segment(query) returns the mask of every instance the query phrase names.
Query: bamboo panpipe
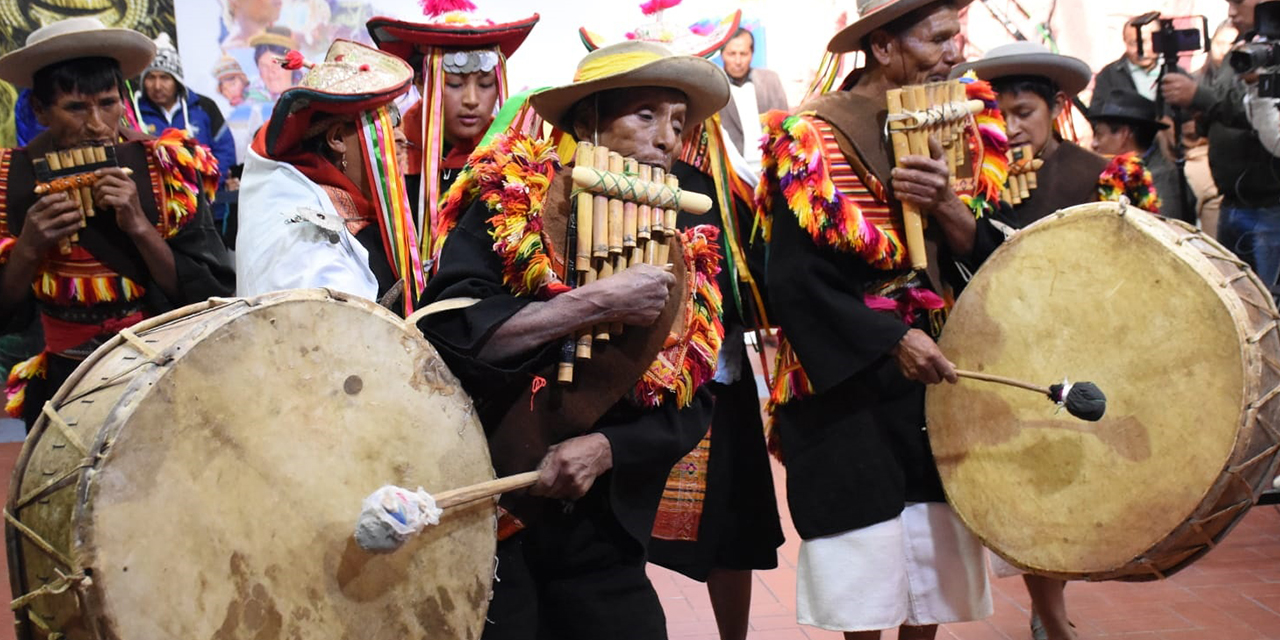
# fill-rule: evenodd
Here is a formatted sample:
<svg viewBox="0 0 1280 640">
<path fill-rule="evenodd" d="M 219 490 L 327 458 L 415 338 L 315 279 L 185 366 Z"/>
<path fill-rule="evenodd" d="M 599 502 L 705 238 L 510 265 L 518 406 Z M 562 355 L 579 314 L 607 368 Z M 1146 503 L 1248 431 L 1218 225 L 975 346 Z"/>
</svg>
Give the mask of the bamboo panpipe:
<svg viewBox="0 0 1280 640">
<path fill-rule="evenodd" d="M 572 271 L 579 287 L 642 263 L 658 266 L 665 265 L 672 257 L 669 244 L 675 233 L 679 210 L 702 214 L 710 208 L 711 200 L 707 195 L 682 191 L 676 178 L 659 167 L 644 165 L 615 153 L 604 147 L 583 142 L 577 146 L 572 174 L 575 190 L 574 198 L 576 230 L 572 231 L 577 242 L 573 252 Z M 607 348 L 611 331 L 615 335 L 624 329 L 620 323 L 579 330 L 573 351 L 577 359 L 591 359 L 594 350 Z M 561 384 L 571 384 L 573 379 L 573 364 L 562 360 L 557 378 Z"/>
<path fill-rule="evenodd" d="M 1009 163 L 1009 177 L 1002 194 L 1002 198 L 1013 205 L 1017 205 L 1030 197 L 1030 192 L 1037 188 L 1036 172 L 1043 166 L 1043 160 L 1035 157 L 1030 144 L 1010 149 L 1008 153 Z"/>
<path fill-rule="evenodd" d="M 46 153 L 43 158 L 33 158 L 32 163 L 37 182 L 34 191 L 36 195 L 42 196 L 48 193 L 67 192 L 78 206 L 81 215 L 80 228 L 86 227 L 87 218 L 95 215 L 92 187 L 99 178 L 93 173 L 98 169 L 118 166 L 114 146 L 88 146 Z M 71 253 L 71 245 L 79 241 L 77 233 L 59 242 L 59 252 L 64 255 Z M 132 174 L 131 169 L 125 168 L 126 174 Z"/>
<path fill-rule="evenodd" d="M 934 137 L 943 148 L 943 156 L 954 179 L 957 168 L 963 165 L 966 149 L 962 137 L 965 125 L 972 116 L 984 108 L 980 100 L 966 100 L 963 86 L 957 81 L 921 85 L 913 85 L 887 91 L 886 98 L 889 115 L 889 128 L 896 166 L 901 166 L 902 159 L 908 155 L 930 157 L 929 138 Z M 903 202 L 905 240 L 912 268 L 925 269 L 928 263 L 923 233 L 926 222 L 916 206 Z"/>
</svg>

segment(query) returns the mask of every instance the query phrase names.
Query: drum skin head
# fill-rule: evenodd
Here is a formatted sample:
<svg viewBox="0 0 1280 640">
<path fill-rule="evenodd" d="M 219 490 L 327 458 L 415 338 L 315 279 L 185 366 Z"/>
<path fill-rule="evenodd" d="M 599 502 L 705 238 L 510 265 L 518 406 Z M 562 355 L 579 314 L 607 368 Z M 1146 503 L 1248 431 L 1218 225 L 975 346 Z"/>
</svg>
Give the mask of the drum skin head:
<svg viewBox="0 0 1280 640">
<path fill-rule="evenodd" d="M 1254 430 L 1245 408 L 1277 383 L 1274 366 L 1262 367 L 1248 341 L 1254 316 L 1274 316 L 1274 303 L 1246 276 L 1229 285 L 1223 274 L 1240 268 L 1205 255 L 1225 251 L 1192 229 L 1109 203 L 1069 208 L 1015 234 L 979 270 L 948 318 L 939 346 L 958 368 L 1006 376 L 1046 386 L 1064 379 L 1095 382 L 1108 396 L 1107 415 L 1097 424 L 1078 420 L 1036 393 L 968 379 L 929 387 L 926 403 L 929 437 L 948 497 L 960 517 L 989 547 L 1021 569 L 1063 578 L 1150 579 L 1168 575 L 1205 551 L 1249 507 L 1250 487 L 1230 498 L 1228 485 L 1252 483 L 1274 468 L 1275 430 Z M 1275 404 L 1269 402 L 1263 414 L 1275 426 Z M 1244 477 L 1225 477 L 1224 470 L 1239 466 Z M 1262 334 L 1268 347 L 1276 344 L 1275 330 Z"/>
<path fill-rule="evenodd" d="M 94 447 L 103 460 L 77 490 L 73 556 L 93 572 L 85 621 L 100 634 L 73 630 L 68 637 L 230 639 L 480 638 L 490 593 L 496 541 L 494 501 L 448 510 L 440 522 L 389 555 L 374 555 L 360 550 L 352 536 L 363 498 L 386 483 L 435 493 L 494 478 L 483 431 L 466 394 L 420 334 L 371 302 L 329 299 L 326 291 L 263 295 L 252 308 L 239 300 L 226 305 L 228 312 L 190 320 L 166 340 L 164 327 L 144 336 L 172 360 L 163 366 L 146 366 L 123 387 Z"/>
</svg>

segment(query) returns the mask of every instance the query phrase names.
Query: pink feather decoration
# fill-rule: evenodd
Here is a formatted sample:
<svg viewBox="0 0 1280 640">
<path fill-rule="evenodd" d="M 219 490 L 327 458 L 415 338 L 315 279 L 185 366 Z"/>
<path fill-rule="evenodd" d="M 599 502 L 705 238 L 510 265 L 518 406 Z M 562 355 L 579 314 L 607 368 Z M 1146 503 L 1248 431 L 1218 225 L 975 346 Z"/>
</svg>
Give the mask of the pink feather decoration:
<svg viewBox="0 0 1280 640">
<path fill-rule="evenodd" d="M 681 0 L 649 0 L 640 5 L 642 12 L 646 15 L 651 15 L 668 8 L 674 7 L 680 4 Z"/>
<path fill-rule="evenodd" d="M 438 17 L 447 13 L 458 11 L 464 11 L 466 12 L 475 11 L 476 7 L 470 0 L 420 0 L 420 5 L 422 6 L 424 14 L 429 17 Z"/>
</svg>

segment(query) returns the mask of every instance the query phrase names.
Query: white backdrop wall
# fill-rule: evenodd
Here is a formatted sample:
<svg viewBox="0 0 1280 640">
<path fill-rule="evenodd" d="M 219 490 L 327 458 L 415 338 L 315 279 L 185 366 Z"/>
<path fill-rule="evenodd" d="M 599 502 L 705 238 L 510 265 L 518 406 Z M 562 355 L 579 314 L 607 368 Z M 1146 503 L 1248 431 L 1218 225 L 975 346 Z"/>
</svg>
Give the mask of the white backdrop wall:
<svg viewBox="0 0 1280 640">
<path fill-rule="evenodd" d="M 1158 9 L 1170 15 L 1204 14 L 1212 28 L 1226 18 L 1227 0 L 1077 0 L 990 0 L 973 2 L 965 12 L 970 56 L 1013 39 L 993 16 L 989 6 L 1011 17 L 1023 33 L 1035 40 L 1038 24 L 1047 20 L 1061 52 L 1082 58 L 1096 70 L 1123 54 L 1122 26 L 1127 17 Z M 746 22 L 764 26 L 759 63 L 781 73 L 793 103 L 801 98 L 815 71 L 830 36 L 856 16 L 855 0 L 688 0 L 667 12 L 668 21 L 685 26 L 707 18 L 717 19 L 740 7 Z M 509 70 L 513 90 L 567 82 L 584 51 L 576 30 L 582 25 L 614 41 L 645 20 L 635 0 L 476 0 L 484 16 L 499 21 L 519 19 L 536 12 L 543 18 L 519 52 L 511 60 Z M 238 0 L 178 0 L 175 5 L 178 39 L 188 83 L 194 90 L 220 101 L 242 140 L 269 115 L 270 102 L 254 105 L 252 100 L 234 109 L 221 94 L 211 71 L 224 52 L 246 61 L 241 66 L 252 81 L 258 76 L 244 47 L 227 47 L 231 27 L 226 3 L 236 4 Z M 308 58 L 319 59 L 333 37 L 347 37 L 368 42 L 362 21 L 377 14 L 411 19 L 422 16 L 417 0 L 247 0 L 251 2 L 280 3 L 278 21 L 302 36 L 300 47 Z"/>
</svg>

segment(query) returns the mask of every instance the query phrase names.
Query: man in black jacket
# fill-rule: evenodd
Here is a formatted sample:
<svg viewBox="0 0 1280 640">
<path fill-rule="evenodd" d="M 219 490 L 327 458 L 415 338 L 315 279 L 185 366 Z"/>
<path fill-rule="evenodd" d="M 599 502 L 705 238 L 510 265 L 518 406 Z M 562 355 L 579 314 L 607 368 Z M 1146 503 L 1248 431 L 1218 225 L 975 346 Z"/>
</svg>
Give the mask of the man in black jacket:
<svg viewBox="0 0 1280 640">
<path fill-rule="evenodd" d="M 1277 293 L 1277 276 L 1280 272 L 1280 160 L 1265 148 L 1250 124 L 1244 104 L 1248 84 L 1228 65 L 1224 65 L 1212 79 L 1197 84 L 1190 76 L 1169 73 L 1162 82 L 1161 91 L 1167 104 L 1193 110 L 1208 133 L 1210 167 L 1214 180 L 1224 197 L 1217 239 L 1248 263 L 1271 289 L 1273 294 Z M 1241 41 L 1250 41 L 1254 36 L 1254 9 L 1260 0 L 1228 0 L 1230 20 L 1242 35 Z"/>
<path fill-rule="evenodd" d="M 1155 100 L 1160 70 L 1158 62 L 1159 58 L 1153 49 L 1151 41 L 1151 32 L 1155 30 L 1157 23 L 1153 22 L 1141 27 L 1142 42 L 1142 50 L 1139 54 L 1138 45 L 1139 29 L 1135 28 L 1134 23 L 1137 18 L 1131 18 L 1124 26 L 1123 36 L 1126 48 L 1124 56 L 1106 66 L 1096 74 L 1090 105 L 1091 111 L 1100 100 L 1116 90 L 1125 90 L 1135 92 L 1149 100 Z"/>
</svg>

